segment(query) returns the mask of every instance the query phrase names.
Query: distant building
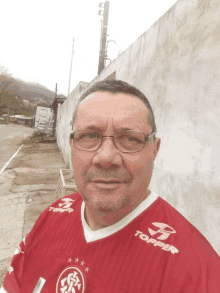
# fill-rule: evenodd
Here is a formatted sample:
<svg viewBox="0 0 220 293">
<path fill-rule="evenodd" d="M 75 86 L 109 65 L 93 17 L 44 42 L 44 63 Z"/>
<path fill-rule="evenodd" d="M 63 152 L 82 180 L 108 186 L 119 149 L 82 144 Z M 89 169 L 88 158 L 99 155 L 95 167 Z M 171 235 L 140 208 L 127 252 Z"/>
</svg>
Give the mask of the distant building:
<svg viewBox="0 0 220 293">
<path fill-rule="evenodd" d="M 33 102 L 30 102 L 29 105 L 33 108 L 37 106 L 37 103 Z"/>
<path fill-rule="evenodd" d="M 50 108 L 45 107 L 37 106 L 36 116 L 35 125 L 35 131 L 37 132 L 41 132 L 45 133 L 52 134 L 53 129 L 54 117 L 52 109 Z"/>
<path fill-rule="evenodd" d="M 15 123 L 24 125 L 28 125 L 32 127 L 34 126 L 35 120 L 35 116 L 29 117 L 30 116 L 20 115 L 15 115 L 11 116 L 13 115 L 8 116 L 8 114 L 3 114 L 1 118 L 0 116 L 0 123 L 6 124 L 7 123 Z"/>
<path fill-rule="evenodd" d="M 12 121 L 11 119 L 16 119 L 15 122 L 16 120 L 18 124 L 33 126 L 34 126 L 35 118 L 34 116 L 30 117 L 23 115 L 17 115 L 13 116 L 10 116 L 10 122 L 11 121 Z"/>
<path fill-rule="evenodd" d="M 66 98 L 67 97 L 61 98 L 59 95 L 57 98 L 56 96 L 53 102 L 51 106 L 50 104 L 50 107 L 52 110 L 54 116 L 53 127 L 53 135 L 56 136 L 57 119 L 58 108 L 65 102 Z"/>
<path fill-rule="evenodd" d="M 23 100 L 23 102 L 26 108 L 27 107 L 28 107 L 30 103 L 28 100 Z"/>
</svg>

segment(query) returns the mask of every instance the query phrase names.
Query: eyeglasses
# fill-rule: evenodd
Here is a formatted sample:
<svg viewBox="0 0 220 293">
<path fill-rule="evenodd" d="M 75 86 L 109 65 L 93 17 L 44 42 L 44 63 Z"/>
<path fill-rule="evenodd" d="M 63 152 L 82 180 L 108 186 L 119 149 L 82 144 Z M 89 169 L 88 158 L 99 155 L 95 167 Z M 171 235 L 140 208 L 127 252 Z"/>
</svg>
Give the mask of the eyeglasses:
<svg viewBox="0 0 220 293">
<path fill-rule="evenodd" d="M 137 152 L 141 151 L 144 147 L 146 142 L 150 140 L 150 138 L 154 136 L 157 132 L 154 132 L 146 136 L 141 132 L 127 130 L 125 131 L 116 132 L 113 136 L 102 136 L 99 132 L 92 130 L 81 130 L 73 132 L 70 136 L 70 139 L 73 139 L 74 144 L 77 149 L 84 151 L 92 152 L 98 150 L 102 143 L 103 139 L 103 137 L 112 137 L 115 145 L 118 150 L 124 153 Z"/>
</svg>

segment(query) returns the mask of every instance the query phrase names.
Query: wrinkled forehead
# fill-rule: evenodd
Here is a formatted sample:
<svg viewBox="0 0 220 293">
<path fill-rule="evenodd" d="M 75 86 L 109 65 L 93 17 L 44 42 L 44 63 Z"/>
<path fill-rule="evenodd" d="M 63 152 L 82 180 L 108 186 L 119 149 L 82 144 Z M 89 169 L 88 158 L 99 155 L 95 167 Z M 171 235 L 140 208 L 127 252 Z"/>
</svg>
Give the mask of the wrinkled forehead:
<svg viewBox="0 0 220 293">
<path fill-rule="evenodd" d="M 146 128 L 146 124 L 148 124 L 148 110 L 146 106 L 143 101 L 138 98 L 134 96 L 123 93 L 117 93 L 117 94 L 105 92 L 96 92 L 91 94 L 83 100 L 79 106 L 77 116 L 76 122 L 76 126 L 81 128 L 87 126 L 91 123 L 104 124 L 111 119 L 115 124 L 120 123 L 125 123 L 130 124 L 134 126 L 137 124 L 143 124 Z"/>
</svg>

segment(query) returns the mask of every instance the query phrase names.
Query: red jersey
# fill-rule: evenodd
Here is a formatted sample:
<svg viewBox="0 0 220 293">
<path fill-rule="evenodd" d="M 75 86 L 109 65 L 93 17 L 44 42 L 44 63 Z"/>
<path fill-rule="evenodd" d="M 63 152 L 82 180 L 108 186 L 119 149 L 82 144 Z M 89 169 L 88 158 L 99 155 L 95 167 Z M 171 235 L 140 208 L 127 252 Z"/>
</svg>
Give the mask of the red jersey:
<svg viewBox="0 0 220 293">
<path fill-rule="evenodd" d="M 185 292 L 192 293 L 219 292 L 220 284 L 220 258 L 208 242 L 195 227 L 190 224 L 187 220 L 168 203 L 151 191 L 150 196 L 128 215 L 116 224 L 93 232 L 85 222 L 84 215 L 85 205 L 79 193 L 71 194 L 60 199 L 46 209 L 40 216 L 31 231 L 16 250 L 9 269 L 5 277 L 1 292 L 16 293 L 29 293 L 33 292 L 52 293 L 141 293 L 181 293 Z"/>
</svg>

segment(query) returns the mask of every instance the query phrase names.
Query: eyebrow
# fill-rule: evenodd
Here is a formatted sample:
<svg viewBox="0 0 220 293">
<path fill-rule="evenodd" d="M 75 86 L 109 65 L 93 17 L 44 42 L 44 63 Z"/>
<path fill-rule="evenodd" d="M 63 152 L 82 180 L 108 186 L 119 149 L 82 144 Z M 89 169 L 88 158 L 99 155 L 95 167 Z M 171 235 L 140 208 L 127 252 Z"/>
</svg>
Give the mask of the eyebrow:
<svg viewBox="0 0 220 293">
<path fill-rule="evenodd" d="M 118 129 L 123 130 L 133 130 L 135 129 L 125 127 L 121 127 Z"/>
<path fill-rule="evenodd" d="M 88 125 L 90 126 L 86 126 L 84 129 L 84 130 L 91 129 L 101 129 L 101 127 L 96 125 Z"/>
<path fill-rule="evenodd" d="M 91 130 L 95 129 L 99 129 L 103 128 L 100 126 L 94 125 L 91 125 L 87 126 L 83 129 L 85 130 L 89 129 L 87 130 L 91 129 Z M 120 131 L 125 130 L 129 130 L 136 131 L 134 129 L 126 127 L 119 127 L 118 130 Z"/>
</svg>

